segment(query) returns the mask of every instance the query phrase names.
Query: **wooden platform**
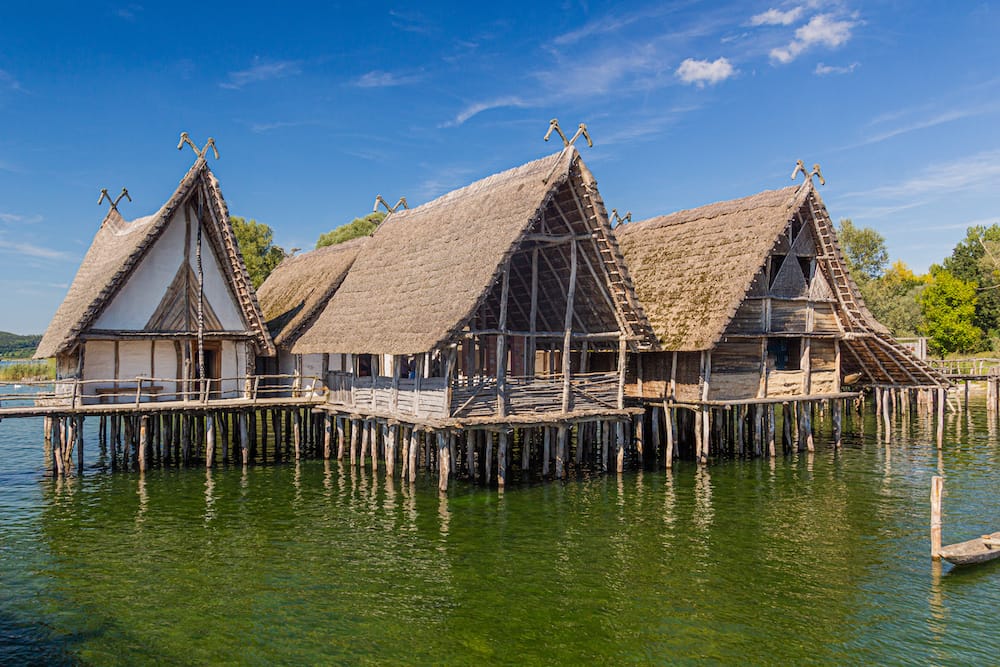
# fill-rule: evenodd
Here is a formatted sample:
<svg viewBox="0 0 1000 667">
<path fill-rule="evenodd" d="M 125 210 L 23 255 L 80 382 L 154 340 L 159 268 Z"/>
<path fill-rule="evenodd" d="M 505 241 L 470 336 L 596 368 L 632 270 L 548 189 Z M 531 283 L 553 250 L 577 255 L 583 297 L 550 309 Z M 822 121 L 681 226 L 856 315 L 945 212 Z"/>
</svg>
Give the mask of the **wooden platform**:
<svg viewBox="0 0 1000 667">
<path fill-rule="evenodd" d="M 325 400 L 321 397 L 299 397 L 297 398 L 219 399 L 204 402 L 198 401 L 171 401 L 113 404 L 94 404 L 82 405 L 72 408 L 67 405 L 30 405 L 11 407 L 0 407 L 0 419 L 55 416 L 93 416 L 119 414 L 150 414 L 166 412 L 183 412 L 197 414 L 225 410 L 284 407 L 292 408 L 325 405 Z M 24 402 L 32 401 L 29 397 Z"/>
</svg>

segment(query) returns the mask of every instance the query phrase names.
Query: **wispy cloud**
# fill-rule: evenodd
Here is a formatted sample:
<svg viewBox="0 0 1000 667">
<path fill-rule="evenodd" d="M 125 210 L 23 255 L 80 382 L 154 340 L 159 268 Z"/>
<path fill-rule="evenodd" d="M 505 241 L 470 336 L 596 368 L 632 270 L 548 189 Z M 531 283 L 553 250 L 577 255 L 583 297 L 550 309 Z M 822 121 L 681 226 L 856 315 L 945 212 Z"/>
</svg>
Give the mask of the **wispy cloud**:
<svg viewBox="0 0 1000 667">
<path fill-rule="evenodd" d="M 299 74 L 301 70 L 299 61 L 271 61 L 255 58 L 253 63 L 249 68 L 229 73 L 227 80 L 219 84 L 222 88 L 231 89 L 239 89 L 249 84 L 265 81 L 279 79 Z"/>
<path fill-rule="evenodd" d="M 313 124 L 305 121 L 274 121 L 272 122 L 253 122 L 246 124 L 251 132 L 258 134 L 265 133 L 276 130 Z"/>
<path fill-rule="evenodd" d="M 714 85 L 731 77 L 737 72 L 727 58 L 721 57 L 713 61 L 697 60 L 690 58 L 685 59 L 677 69 L 675 75 L 683 82 L 687 84 L 695 84 L 700 88 L 706 85 Z"/>
<path fill-rule="evenodd" d="M 423 75 L 419 74 L 400 74 L 378 70 L 374 70 L 364 74 L 353 82 L 354 85 L 361 88 L 381 88 L 408 85 L 419 82 L 423 79 Z"/>
<path fill-rule="evenodd" d="M 27 257 L 49 260 L 62 260 L 73 259 L 72 255 L 63 251 L 26 242 L 14 241 L 10 241 L 0 236 L 0 252 L 4 252 L 16 254 Z"/>
<path fill-rule="evenodd" d="M 858 66 L 859 68 L 859 63 L 855 62 L 845 66 L 832 66 L 822 63 L 818 63 L 814 71 L 815 74 L 822 76 L 834 74 L 846 74 L 853 73 Z"/>
<path fill-rule="evenodd" d="M 782 64 L 786 64 L 793 61 L 804 52 L 816 46 L 825 46 L 831 48 L 839 47 L 850 39 L 852 29 L 857 24 L 854 20 L 838 18 L 832 14 L 819 14 L 810 19 L 810 21 L 796 30 L 794 39 L 786 46 L 772 49 L 770 55 L 772 61 Z"/>
<path fill-rule="evenodd" d="M 467 106 L 461 111 L 451 120 L 442 124 L 440 127 L 456 127 L 462 125 L 470 119 L 481 113 L 494 109 L 503 108 L 524 108 L 532 105 L 519 97 L 510 96 L 487 101 L 474 103 Z"/>
<path fill-rule="evenodd" d="M 0 69 L 0 88 L 10 90 L 14 90 L 16 91 L 21 90 L 21 86 L 18 80 L 11 74 L 5 70 Z"/>
<path fill-rule="evenodd" d="M 847 193 L 844 197 L 876 197 L 888 199 L 935 198 L 958 193 L 993 188 L 1000 177 L 1000 148 L 929 166 L 916 175 L 898 182 L 881 186 L 863 192 Z"/>
<path fill-rule="evenodd" d="M 1000 112 L 1000 103 L 993 103 L 976 107 L 966 107 L 934 112 L 930 115 L 920 119 L 908 121 L 890 129 L 883 130 L 858 142 L 844 147 L 839 150 L 846 150 L 883 142 L 898 136 L 969 118 Z M 871 122 L 871 126 L 882 125 L 893 120 L 898 120 L 911 114 L 912 110 L 903 110 L 882 115 Z"/>
<path fill-rule="evenodd" d="M 391 24 L 396 29 L 408 32 L 427 35 L 432 34 L 438 31 L 437 26 L 424 15 L 416 11 L 390 10 Z"/>
<path fill-rule="evenodd" d="M 558 46 L 564 46 L 576 43 L 582 40 L 617 32 L 638 22 L 649 17 L 650 13 L 646 11 L 615 15 L 613 16 L 605 16 L 588 22 L 578 29 L 565 33 L 554 38 L 553 43 Z"/>
<path fill-rule="evenodd" d="M 41 215 L 26 216 L 9 213 L 0 213 L 0 223 L 11 224 L 34 224 L 41 221 L 43 219 Z"/>
<path fill-rule="evenodd" d="M 787 26 L 792 24 L 798 20 L 804 11 L 803 7 L 799 6 L 789 10 L 783 11 L 772 8 L 759 14 L 753 16 L 750 21 L 750 25 L 754 26 L 769 25 L 778 25 Z"/>
</svg>

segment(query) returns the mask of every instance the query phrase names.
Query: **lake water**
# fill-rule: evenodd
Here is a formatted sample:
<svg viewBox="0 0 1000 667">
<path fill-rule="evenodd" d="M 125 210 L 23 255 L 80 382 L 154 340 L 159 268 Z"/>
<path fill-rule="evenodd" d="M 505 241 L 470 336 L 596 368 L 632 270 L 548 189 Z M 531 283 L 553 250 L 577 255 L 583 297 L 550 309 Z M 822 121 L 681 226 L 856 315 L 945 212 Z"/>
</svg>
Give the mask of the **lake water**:
<svg viewBox="0 0 1000 667">
<path fill-rule="evenodd" d="M 82 478 L 51 480 L 42 469 L 41 420 L 5 420 L 0 435 L 0 664 L 145 664 L 609 664 L 694 662 L 756 664 L 995 664 L 999 643 L 1000 563 L 964 570 L 933 566 L 928 556 L 929 478 L 945 473 L 945 543 L 1000 529 L 998 426 L 979 404 L 970 414 L 949 415 L 943 452 L 938 454 L 929 420 L 899 421 L 886 448 L 870 416 L 863 436 L 849 435 L 838 453 L 829 448 L 829 424 L 821 423 L 815 454 L 699 466 L 681 462 L 672 472 L 650 471 L 512 486 L 503 493 L 458 482 L 441 498 L 429 473 L 413 487 L 323 461 L 247 468 L 155 470 L 144 476 L 92 469 L 96 422 L 88 425 L 88 468 Z"/>
</svg>

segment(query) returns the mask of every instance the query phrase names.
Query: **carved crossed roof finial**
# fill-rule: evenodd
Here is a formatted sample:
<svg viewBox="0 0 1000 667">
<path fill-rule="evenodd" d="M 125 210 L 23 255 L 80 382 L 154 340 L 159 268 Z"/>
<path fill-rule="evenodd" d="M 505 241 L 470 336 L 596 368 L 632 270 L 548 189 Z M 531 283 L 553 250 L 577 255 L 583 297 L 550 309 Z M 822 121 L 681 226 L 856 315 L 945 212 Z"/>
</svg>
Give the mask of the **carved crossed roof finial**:
<svg viewBox="0 0 1000 667">
<path fill-rule="evenodd" d="M 387 201 L 383 198 L 381 194 L 377 194 L 373 208 L 373 213 L 377 212 L 380 204 L 386 209 L 388 213 L 394 213 L 401 207 L 408 210 L 408 204 L 405 197 L 401 197 L 394 206 L 390 206 Z"/>
<path fill-rule="evenodd" d="M 131 203 L 131 198 L 126 188 L 123 186 L 121 193 L 114 199 L 110 196 L 106 188 L 102 188 L 98 204 L 99 205 L 106 200 L 109 202 L 110 210 L 117 211 L 117 205 L 123 197 L 128 199 Z"/>
<path fill-rule="evenodd" d="M 613 208 L 611 212 L 611 222 L 613 227 L 614 227 L 624 222 L 632 222 L 632 216 L 631 211 L 627 211 L 625 215 L 621 216 L 617 210 Z"/>
<path fill-rule="evenodd" d="M 820 184 L 825 186 L 825 181 L 823 177 L 818 163 L 814 164 L 811 172 L 807 171 L 802 160 L 798 160 L 791 176 L 791 180 L 795 180 L 797 175 L 801 172 L 804 176 L 806 181 L 811 180 L 814 176 L 818 177 Z"/>
<path fill-rule="evenodd" d="M 572 138 L 568 139 L 559 125 L 558 119 L 554 118 L 550 120 L 548 131 L 547 131 L 544 137 L 544 141 L 549 141 L 550 137 L 553 132 L 557 133 L 564 143 L 564 147 L 568 147 L 574 145 L 575 141 L 581 136 L 585 138 L 589 147 L 593 148 L 593 143 L 589 134 L 587 127 L 584 123 L 580 123 L 576 132 Z"/>
<path fill-rule="evenodd" d="M 211 147 L 214 154 L 215 159 L 219 160 L 219 155 L 214 138 L 210 137 L 203 148 L 199 150 L 192 140 L 190 138 L 187 132 L 182 132 L 177 147 L 178 151 L 182 149 L 185 143 L 190 146 L 197 156 L 199 158 L 204 158 L 209 147 Z"/>
</svg>

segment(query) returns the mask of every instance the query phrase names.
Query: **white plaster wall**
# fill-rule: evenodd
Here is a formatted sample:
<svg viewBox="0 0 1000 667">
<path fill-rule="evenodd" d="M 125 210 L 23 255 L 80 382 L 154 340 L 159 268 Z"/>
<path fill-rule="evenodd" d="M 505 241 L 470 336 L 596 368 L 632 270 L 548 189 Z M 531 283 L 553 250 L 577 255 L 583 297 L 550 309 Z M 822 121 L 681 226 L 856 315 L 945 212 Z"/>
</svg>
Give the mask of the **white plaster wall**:
<svg viewBox="0 0 1000 667">
<path fill-rule="evenodd" d="M 185 222 L 183 210 L 179 209 L 173 216 L 161 236 L 133 272 L 123 287 L 94 324 L 94 328 L 117 330 L 142 330 L 159 304 L 182 263 L 184 255 Z M 209 242 L 205 237 L 202 247 L 202 255 L 205 295 L 226 331 L 244 331 L 246 327 L 239 309 Z M 195 271 L 197 241 L 196 222 L 192 220 L 189 263 Z"/>
<path fill-rule="evenodd" d="M 243 386 L 242 378 L 245 374 L 245 344 L 241 342 L 223 341 L 221 349 L 221 375 L 223 379 L 221 387 L 224 398 L 234 398 L 242 396 Z"/>
<path fill-rule="evenodd" d="M 303 355 L 302 366 L 302 388 L 308 388 L 312 382 L 311 378 L 318 378 L 317 387 L 325 385 L 325 379 L 323 376 L 323 354 L 310 354 Z"/>
<path fill-rule="evenodd" d="M 114 341 L 88 341 L 85 345 L 84 358 L 83 379 L 87 380 L 106 379 L 113 379 L 115 366 Z"/>
<path fill-rule="evenodd" d="M 183 217 L 175 214 L 163 234 L 135 269 L 125 284 L 94 324 L 94 328 L 117 330 L 142 330 L 161 301 L 183 260 L 184 230 Z"/>
<path fill-rule="evenodd" d="M 133 380 L 139 376 L 150 376 L 151 341 L 143 340 L 139 341 L 119 341 L 119 379 L 126 380 Z"/>
<path fill-rule="evenodd" d="M 158 379 L 155 384 L 164 388 L 160 393 L 160 400 L 174 400 L 177 389 L 177 383 L 165 379 L 177 377 L 177 353 L 173 341 L 155 341 L 152 376 Z"/>
</svg>

